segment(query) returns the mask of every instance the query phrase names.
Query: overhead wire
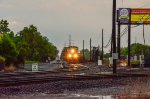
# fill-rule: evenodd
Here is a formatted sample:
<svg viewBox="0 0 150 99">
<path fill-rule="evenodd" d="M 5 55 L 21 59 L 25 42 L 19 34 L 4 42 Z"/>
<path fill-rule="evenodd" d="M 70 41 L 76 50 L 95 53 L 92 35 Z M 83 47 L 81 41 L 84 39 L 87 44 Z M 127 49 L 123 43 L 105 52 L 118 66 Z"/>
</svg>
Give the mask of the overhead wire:
<svg viewBox="0 0 150 99">
<path fill-rule="evenodd" d="M 102 47 L 106 48 L 110 45 L 112 40 L 112 36 L 111 36 L 107 44 L 105 44 L 107 45 Z M 127 28 L 127 27 L 122 31 L 122 35 L 124 35 L 125 32 L 126 34 Z"/>
<path fill-rule="evenodd" d="M 111 36 L 107 44 L 104 46 L 102 47 L 107 48 L 109 46 L 110 46 L 112 40 L 112 36 Z M 128 25 L 122 32 L 122 33 L 120 37 L 124 36 L 127 32 L 128 29 Z M 140 25 L 137 25 L 130 28 L 134 28 Z"/>
<path fill-rule="evenodd" d="M 104 46 L 102 47 L 107 48 L 109 45 L 110 47 L 110 45 L 112 41 L 112 36 L 111 36 L 107 44 Z M 122 35 L 123 34 L 127 31 L 127 26 L 123 31 Z"/>
<path fill-rule="evenodd" d="M 128 29 L 127 30 L 127 26 L 126 29 L 122 35 L 121 33 L 121 37 L 126 34 Z M 130 27 L 133 28 L 140 26 L 138 25 L 134 26 Z"/>
<path fill-rule="evenodd" d="M 107 44 L 105 44 L 107 45 L 102 47 L 107 48 L 110 44 L 112 40 L 111 41 L 112 37 L 113 36 L 111 36 Z"/>
</svg>

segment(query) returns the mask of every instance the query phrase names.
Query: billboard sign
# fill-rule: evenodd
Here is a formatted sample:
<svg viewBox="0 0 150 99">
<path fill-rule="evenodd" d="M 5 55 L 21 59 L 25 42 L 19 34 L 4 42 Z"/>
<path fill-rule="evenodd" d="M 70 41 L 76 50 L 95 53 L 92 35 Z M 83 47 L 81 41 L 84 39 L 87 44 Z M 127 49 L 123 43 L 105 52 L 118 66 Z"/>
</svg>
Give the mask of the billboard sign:
<svg viewBox="0 0 150 99">
<path fill-rule="evenodd" d="M 128 24 L 129 22 L 130 14 L 130 10 L 131 12 L 131 24 L 150 24 L 150 9 L 146 8 L 130 8 L 132 9 L 128 8 L 119 8 L 118 13 L 118 22 L 120 22 L 122 24 Z"/>
<path fill-rule="evenodd" d="M 128 23 L 129 21 L 130 9 L 128 8 L 119 8 L 119 13 L 118 11 L 119 16 L 118 14 L 119 17 L 118 18 L 121 24 L 122 23 Z"/>
</svg>

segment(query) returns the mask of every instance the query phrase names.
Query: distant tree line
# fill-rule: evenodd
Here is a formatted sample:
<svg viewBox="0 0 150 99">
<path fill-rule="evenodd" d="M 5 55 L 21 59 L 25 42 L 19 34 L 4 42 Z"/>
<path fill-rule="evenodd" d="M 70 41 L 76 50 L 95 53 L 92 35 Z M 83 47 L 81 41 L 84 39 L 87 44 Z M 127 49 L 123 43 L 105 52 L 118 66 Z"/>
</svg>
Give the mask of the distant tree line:
<svg viewBox="0 0 150 99">
<path fill-rule="evenodd" d="M 149 55 L 150 57 L 150 46 L 148 45 L 144 45 L 139 43 L 135 43 L 131 45 L 131 56 L 137 55 L 138 56 L 144 54 L 145 55 Z M 128 47 L 124 47 L 122 48 L 121 49 L 121 55 L 125 55 L 124 56 L 128 55 Z"/>
<path fill-rule="evenodd" d="M 89 61 L 90 59 L 90 51 L 88 49 L 84 49 L 84 61 L 85 60 Z M 83 59 L 83 49 L 81 50 L 80 51 L 80 57 L 82 61 Z"/>
<path fill-rule="evenodd" d="M 91 61 L 95 62 L 96 60 L 97 62 L 99 56 L 100 60 L 102 58 L 101 55 L 102 54 L 101 50 L 97 47 L 92 47 L 91 52 Z M 83 48 L 81 51 L 80 49 L 80 54 L 81 60 L 88 61 L 90 61 L 90 53 L 89 49 L 84 49 L 84 56 L 83 55 Z"/>
<path fill-rule="evenodd" d="M 138 56 L 144 54 L 145 55 L 149 55 L 150 57 L 150 46 L 149 45 L 145 45 L 138 43 L 135 43 L 131 44 L 131 52 L 130 50 L 131 56 L 137 55 Z M 121 55 L 126 56 L 128 55 L 128 47 L 122 47 L 121 50 Z M 110 53 L 105 53 L 104 56 L 105 58 L 109 58 L 110 57 Z"/>
<path fill-rule="evenodd" d="M 147 56 L 150 56 L 150 46 L 149 45 L 145 45 L 138 43 L 135 43 L 131 44 L 131 56 L 137 55 L 138 56 L 143 54 Z M 128 55 L 128 47 L 122 47 L 121 50 L 121 55 L 126 56 Z M 89 60 L 90 58 L 90 51 L 88 49 L 84 49 L 85 60 Z M 104 58 L 109 58 L 110 57 L 110 53 L 104 53 Z M 81 56 L 82 59 L 83 57 L 83 48 L 80 52 Z M 92 56 L 93 54 L 93 48 L 91 52 L 92 52 Z M 101 53 L 101 52 L 102 51 L 98 52 Z"/>
<path fill-rule="evenodd" d="M 49 41 L 47 37 L 41 35 L 41 34 L 38 30 L 36 26 L 32 25 L 28 26 L 29 27 L 24 27 L 20 32 L 16 33 L 15 33 L 8 28 L 9 22 L 8 24 L 7 20 L 1 20 L 0 23 L 0 62 L 4 61 L 6 65 L 13 64 L 11 63 L 18 64 L 23 63 L 26 61 L 24 60 L 33 61 L 45 61 L 49 56 L 51 59 L 55 59 L 58 53 L 58 49 L 50 42 Z"/>
</svg>

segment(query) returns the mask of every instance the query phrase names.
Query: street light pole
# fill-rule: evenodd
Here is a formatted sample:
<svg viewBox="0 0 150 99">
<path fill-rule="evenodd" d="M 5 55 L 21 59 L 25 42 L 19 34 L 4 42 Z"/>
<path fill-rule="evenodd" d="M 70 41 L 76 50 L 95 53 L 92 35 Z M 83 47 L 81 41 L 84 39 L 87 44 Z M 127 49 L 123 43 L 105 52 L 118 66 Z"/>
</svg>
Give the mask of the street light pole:
<svg viewBox="0 0 150 99">
<path fill-rule="evenodd" d="M 112 19 L 112 32 L 113 46 L 113 56 L 112 54 L 113 58 L 113 73 L 116 73 L 116 59 L 114 59 L 114 54 L 116 54 L 116 0 L 113 0 L 113 5 L 112 16 L 113 14 Z"/>
</svg>

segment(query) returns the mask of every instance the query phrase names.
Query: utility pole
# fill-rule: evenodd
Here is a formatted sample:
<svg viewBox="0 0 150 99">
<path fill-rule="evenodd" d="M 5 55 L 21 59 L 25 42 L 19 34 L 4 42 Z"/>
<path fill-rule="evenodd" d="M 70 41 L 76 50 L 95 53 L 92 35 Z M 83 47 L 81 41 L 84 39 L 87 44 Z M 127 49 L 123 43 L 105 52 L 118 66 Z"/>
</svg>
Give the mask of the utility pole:
<svg viewBox="0 0 150 99">
<path fill-rule="evenodd" d="M 129 11 L 130 13 L 129 14 L 129 18 L 128 31 L 128 66 L 130 66 L 130 62 L 131 54 L 131 45 L 130 47 L 131 43 L 131 10 Z"/>
<path fill-rule="evenodd" d="M 102 30 L 102 65 L 103 63 L 103 28 Z"/>
<path fill-rule="evenodd" d="M 83 41 L 83 63 L 85 61 L 85 57 L 84 50 L 84 39 Z"/>
<path fill-rule="evenodd" d="M 144 36 L 145 32 L 144 23 L 143 24 L 143 34 L 144 46 L 145 44 L 145 34 Z M 144 56 L 145 52 L 144 47 L 142 53 Z"/>
<path fill-rule="evenodd" d="M 144 36 L 145 32 L 144 23 L 143 24 L 143 34 L 144 46 L 145 44 L 145 34 Z"/>
<path fill-rule="evenodd" d="M 92 42 L 90 37 L 90 62 L 91 60 L 91 42 Z"/>
<path fill-rule="evenodd" d="M 120 43 L 121 45 L 120 40 L 121 42 L 120 37 L 120 30 L 121 26 L 119 21 L 118 23 L 118 35 L 117 46 L 118 58 L 119 60 L 120 58 Z"/>
<path fill-rule="evenodd" d="M 113 48 L 112 43 L 113 45 L 112 40 L 112 34 L 111 37 L 111 48 L 110 53 L 110 57 L 112 57 L 112 52 Z"/>
<path fill-rule="evenodd" d="M 116 54 L 116 0 L 113 0 L 113 7 L 112 16 L 113 14 L 112 19 L 112 32 L 113 46 L 113 56 L 112 54 L 113 58 L 113 73 L 114 73 L 118 72 L 116 70 L 116 59 L 114 59 L 114 54 Z"/>
</svg>

